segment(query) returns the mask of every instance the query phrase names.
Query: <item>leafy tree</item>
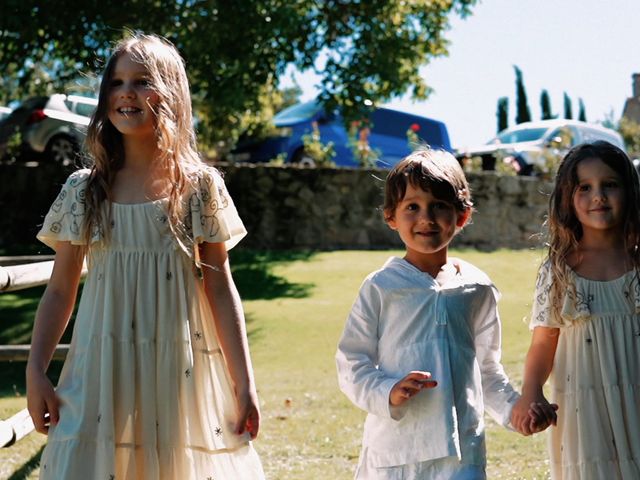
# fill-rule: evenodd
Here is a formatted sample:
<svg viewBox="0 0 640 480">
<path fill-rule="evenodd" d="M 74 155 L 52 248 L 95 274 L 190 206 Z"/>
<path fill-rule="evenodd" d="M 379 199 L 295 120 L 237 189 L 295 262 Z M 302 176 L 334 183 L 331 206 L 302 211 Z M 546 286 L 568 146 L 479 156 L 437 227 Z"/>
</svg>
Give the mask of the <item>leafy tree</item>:
<svg viewBox="0 0 640 480">
<path fill-rule="evenodd" d="M 467 15 L 477 0 L 432 0 L 356 2 L 345 0 L 247 0 L 232 2 L 216 0 L 143 0 L 119 2 L 101 2 L 94 0 L 68 0 L 61 6 L 59 2 L 36 0 L 4 0 L 0 20 L 0 67 L 4 75 L 0 98 L 3 102 L 33 93 L 60 90 L 78 78 L 78 71 L 93 78 L 101 69 L 113 41 L 122 37 L 124 28 L 163 34 L 177 46 L 186 60 L 200 131 L 211 143 L 238 136 L 248 115 L 263 116 L 264 96 L 274 92 L 279 78 L 290 63 L 301 70 L 314 69 L 321 75 L 320 98 L 331 108 L 340 105 L 347 120 L 361 117 L 367 99 L 373 105 L 409 91 L 415 99 L 426 99 L 430 89 L 419 70 L 434 57 L 446 55 L 448 43 L 444 37 L 451 14 Z M 36 72 L 46 72 L 46 79 L 35 85 Z"/>
<path fill-rule="evenodd" d="M 570 98 L 566 92 L 565 91 L 563 96 L 564 102 L 564 118 L 567 119 L 571 119 L 573 118 L 572 109 L 572 103 Z"/>
<path fill-rule="evenodd" d="M 579 109 L 578 120 L 586 122 L 587 121 L 586 114 L 585 106 L 583 101 L 582 98 L 579 98 Z"/>
<path fill-rule="evenodd" d="M 617 129 L 623 138 L 627 151 L 632 158 L 636 158 L 640 157 L 640 124 L 626 117 L 622 117 L 617 125 Z"/>
<path fill-rule="evenodd" d="M 497 116 L 497 131 L 498 133 L 508 128 L 508 97 L 502 97 L 498 99 L 496 118 Z"/>
<path fill-rule="evenodd" d="M 518 124 L 531 121 L 531 117 L 530 110 L 528 105 L 526 91 L 523 83 L 523 79 L 521 70 L 516 66 L 514 66 L 516 77 L 516 124 Z"/>
<path fill-rule="evenodd" d="M 552 112 L 550 98 L 547 90 L 543 89 L 541 93 L 540 99 L 541 111 L 541 120 L 547 120 L 555 118 Z"/>
</svg>

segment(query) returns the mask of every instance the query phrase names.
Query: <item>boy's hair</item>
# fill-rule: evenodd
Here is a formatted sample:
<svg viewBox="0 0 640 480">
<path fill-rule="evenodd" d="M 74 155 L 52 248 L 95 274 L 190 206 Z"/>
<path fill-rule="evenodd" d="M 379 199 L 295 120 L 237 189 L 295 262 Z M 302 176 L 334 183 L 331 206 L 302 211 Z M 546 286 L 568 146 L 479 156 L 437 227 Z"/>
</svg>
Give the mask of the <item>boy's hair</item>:
<svg viewBox="0 0 640 480">
<path fill-rule="evenodd" d="M 101 82 L 97 107 L 88 128 L 86 144 L 92 161 L 91 171 L 86 193 L 86 214 L 83 234 L 88 245 L 91 241 L 92 232 L 101 231 L 108 240 L 110 227 L 106 219 L 111 216 L 102 212 L 102 202 L 111 200 L 111 189 L 116 173 L 124 164 L 124 149 L 121 134 L 108 119 L 110 90 L 117 61 L 125 52 L 147 69 L 151 87 L 158 94 L 159 102 L 155 108 L 156 122 L 156 140 L 159 154 L 158 163 L 168 172 L 171 189 L 167 203 L 170 225 L 178 230 L 182 230 L 181 221 L 183 206 L 181 198 L 188 184 L 194 183 L 191 173 L 200 169 L 203 165 L 198 154 L 195 134 L 192 123 L 191 97 L 184 62 L 174 45 L 160 36 L 132 33 L 116 45 L 106 65 Z"/>
<path fill-rule="evenodd" d="M 556 314 L 559 313 L 560 303 L 565 292 L 572 287 L 569 281 L 567 259 L 570 254 L 576 251 L 583 234 L 582 226 L 576 215 L 573 204 L 573 199 L 578 183 L 577 167 L 584 159 L 597 158 L 617 173 L 620 178 L 624 192 L 623 234 L 627 251 L 636 269 L 640 269 L 640 211 L 640 189 L 638 175 L 628 155 L 621 149 L 604 140 L 595 142 L 577 145 L 568 152 L 560 164 L 555 181 L 555 185 L 549 200 L 549 214 L 547 222 L 549 237 L 549 247 L 548 258 L 554 281 L 551 292 L 552 307 Z"/>
<path fill-rule="evenodd" d="M 422 148 L 415 151 L 396 164 L 386 177 L 383 211 L 386 222 L 393 218 L 397 205 L 404 197 L 408 183 L 425 191 L 429 191 L 437 198 L 452 204 L 460 212 L 467 211 L 473 207 L 469 185 L 459 162 L 449 153 L 445 151 Z"/>
</svg>

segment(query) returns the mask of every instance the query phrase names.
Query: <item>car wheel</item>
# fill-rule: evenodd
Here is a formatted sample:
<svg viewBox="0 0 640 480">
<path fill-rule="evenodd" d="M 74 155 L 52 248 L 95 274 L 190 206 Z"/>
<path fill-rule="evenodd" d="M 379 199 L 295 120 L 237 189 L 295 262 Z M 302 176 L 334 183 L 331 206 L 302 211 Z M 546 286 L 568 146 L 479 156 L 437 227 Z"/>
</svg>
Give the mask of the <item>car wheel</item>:
<svg viewBox="0 0 640 480">
<path fill-rule="evenodd" d="M 45 154 L 48 159 L 56 163 L 66 166 L 74 163 L 79 153 L 79 149 L 76 142 L 72 138 L 65 136 L 57 136 L 50 140 L 46 148 Z"/>
<path fill-rule="evenodd" d="M 305 167 L 315 167 L 316 163 L 314 159 L 309 155 L 304 151 L 306 150 L 302 149 L 297 150 L 293 156 L 291 163 L 294 164 Z"/>
</svg>

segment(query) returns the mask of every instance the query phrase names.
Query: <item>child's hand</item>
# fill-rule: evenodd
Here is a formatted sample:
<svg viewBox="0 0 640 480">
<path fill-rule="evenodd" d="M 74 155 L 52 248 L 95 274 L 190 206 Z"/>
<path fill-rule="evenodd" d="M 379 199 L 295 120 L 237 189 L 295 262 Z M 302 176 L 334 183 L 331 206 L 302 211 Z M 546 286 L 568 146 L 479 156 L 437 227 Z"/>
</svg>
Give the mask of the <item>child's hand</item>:
<svg viewBox="0 0 640 480">
<path fill-rule="evenodd" d="M 429 372 L 417 371 L 412 371 L 406 376 L 394 385 L 390 393 L 389 400 L 392 406 L 400 406 L 423 389 L 428 388 L 433 388 L 437 386 L 437 381 L 431 379 L 431 375 Z"/>
<path fill-rule="evenodd" d="M 543 397 L 544 401 L 538 402 L 532 402 L 529 407 L 528 415 L 530 420 L 529 423 L 529 430 L 533 433 L 537 433 L 543 431 L 551 425 L 557 425 L 557 416 L 556 412 L 558 409 L 558 404 L 549 404 Z"/>
<path fill-rule="evenodd" d="M 47 376 L 43 373 L 34 373 L 28 372 L 27 377 L 27 406 L 36 431 L 43 434 L 47 434 L 50 426 L 56 425 L 59 420 L 59 401 L 55 393 L 53 386 Z"/>
<path fill-rule="evenodd" d="M 238 398 L 239 416 L 235 429 L 235 433 L 238 435 L 248 432 L 253 440 L 257 437 L 260 424 L 260 413 L 257 404 L 257 400 L 255 395 L 248 394 L 243 396 L 244 398 Z"/>
<path fill-rule="evenodd" d="M 526 436 L 542 431 L 550 425 L 555 425 L 557 421 L 556 411 L 559 407 L 555 404 L 549 404 L 543 394 L 541 393 L 531 396 L 523 395 L 513 408 L 511 415 L 511 424 L 518 432 Z"/>
</svg>

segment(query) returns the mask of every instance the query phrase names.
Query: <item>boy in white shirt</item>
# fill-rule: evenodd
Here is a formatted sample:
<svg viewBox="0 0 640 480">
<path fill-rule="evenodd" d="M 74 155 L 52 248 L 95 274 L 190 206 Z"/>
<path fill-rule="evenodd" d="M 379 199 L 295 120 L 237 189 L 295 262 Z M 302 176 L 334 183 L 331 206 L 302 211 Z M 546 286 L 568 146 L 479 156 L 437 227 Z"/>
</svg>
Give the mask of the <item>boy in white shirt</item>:
<svg viewBox="0 0 640 480">
<path fill-rule="evenodd" d="M 369 413 L 365 422 L 362 448 L 356 479 L 485 479 L 486 458 L 483 415 L 485 408 L 501 425 L 508 426 L 512 407 L 520 397 L 511 386 L 500 362 L 501 330 L 497 307 L 499 293 L 487 275 L 469 263 L 447 256 L 448 246 L 454 236 L 469 220 L 472 208 L 469 186 L 460 165 L 452 155 L 444 151 L 420 150 L 403 159 L 388 174 L 385 187 L 384 217 L 389 226 L 398 232 L 407 249 L 404 258 L 391 257 L 380 270 L 372 273 L 365 279 L 347 321 L 336 355 L 340 387 L 353 403 Z M 531 421 L 537 425 L 551 424 L 555 412 L 536 406 L 530 410 Z"/>
</svg>

